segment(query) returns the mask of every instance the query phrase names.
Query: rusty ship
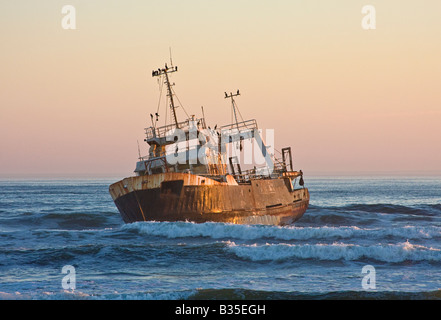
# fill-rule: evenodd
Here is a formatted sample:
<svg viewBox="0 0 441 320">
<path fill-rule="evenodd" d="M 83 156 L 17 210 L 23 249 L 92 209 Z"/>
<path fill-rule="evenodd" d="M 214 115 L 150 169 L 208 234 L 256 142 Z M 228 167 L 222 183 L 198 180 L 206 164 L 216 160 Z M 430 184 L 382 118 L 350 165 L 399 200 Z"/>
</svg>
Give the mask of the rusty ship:
<svg viewBox="0 0 441 320">
<path fill-rule="evenodd" d="M 168 109 L 171 122 L 162 126 L 158 126 L 159 113 L 151 114 L 151 126 L 145 129 L 145 141 L 150 149 L 147 157 L 139 156 L 133 176 L 125 178 L 109 186 L 109 192 L 125 223 L 131 223 L 139 221 L 189 221 L 198 223 L 209 222 L 219 222 L 241 224 L 289 225 L 300 219 L 308 208 L 309 200 L 309 191 L 304 185 L 302 170 L 294 171 L 290 147 L 283 148 L 280 153 L 281 158 L 277 159 L 262 139 L 262 131 L 258 128 L 256 119 L 243 120 L 235 100 L 240 92 L 225 94 L 225 98 L 231 100 L 232 124 L 212 128 L 206 125 L 203 106 L 201 117 L 187 116 L 186 121 L 178 121 L 176 108 L 182 107 L 173 88 L 175 84 L 170 81 L 171 74 L 178 71 L 177 66 L 166 66 L 153 71 L 152 76 L 157 77 L 160 88 L 160 102 L 163 89 L 166 89 L 166 118 Z M 260 153 L 263 165 L 258 166 L 240 160 L 256 153 L 256 149 Z M 175 104 L 176 97 L 180 105 Z"/>
</svg>

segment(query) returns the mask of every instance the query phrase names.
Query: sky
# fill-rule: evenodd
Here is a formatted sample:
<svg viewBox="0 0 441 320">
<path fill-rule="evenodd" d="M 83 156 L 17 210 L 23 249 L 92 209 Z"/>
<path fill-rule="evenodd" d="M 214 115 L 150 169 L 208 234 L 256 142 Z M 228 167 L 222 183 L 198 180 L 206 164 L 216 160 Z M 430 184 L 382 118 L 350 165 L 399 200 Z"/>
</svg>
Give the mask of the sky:
<svg viewBox="0 0 441 320">
<path fill-rule="evenodd" d="M 171 47 L 173 63 L 180 70 L 172 75 L 176 93 L 186 112 L 200 116 L 203 105 L 207 123 L 212 126 L 227 124 L 231 121 L 231 106 L 224 93 L 240 89 L 241 95 L 236 100 L 243 118 L 256 119 L 261 129 L 274 129 L 275 149 L 292 146 L 294 166 L 308 175 L 333 174 L 441 174 L 441 2 L 437 0 L 393 0 L 381 1 L 363 0 L 215 1 L 177 0 L 161 1 L 139 0 L 17 0 L 0 2 L 0 176 L 132 176 L 138 156 L 138 141 L 143 155 L 148 154 L 143 129 L 150 126 L 150 113 L 156 112 L 159 96 L 157 79 L 151 77 L 151 72 L 169 63 Z M 362 8 L 367 4 L 375 8 L 375 29 L 364 29 Z M 75 29 L 64 29 L 62 22 L 66 15 L 61 10 L 66 4 L 75 7 Z M 178 109 L 178 117 L 183 118 L 182 111 Z M 165 113 L 165 106 L 159 111 Z"/>
</svg>

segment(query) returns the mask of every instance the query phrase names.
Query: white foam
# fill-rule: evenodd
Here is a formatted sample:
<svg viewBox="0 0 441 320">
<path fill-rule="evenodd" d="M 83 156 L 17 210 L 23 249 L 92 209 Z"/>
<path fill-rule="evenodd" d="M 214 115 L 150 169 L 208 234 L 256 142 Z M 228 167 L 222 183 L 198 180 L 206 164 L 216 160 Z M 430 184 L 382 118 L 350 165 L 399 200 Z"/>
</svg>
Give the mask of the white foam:
<svg viewBox="0 0 441 320">
<path fill-rule="evenodd" d="M 352 244 L 339 243 L 325 244 L 303 244 L 299 245 L 293 244 L 269 244 L 259 245 L 255 244 L 251 245 L 237 244 L 228 240 L 226 248 L 241 258 L 253 261 L 277 261 L 291 259 L 343 260 L 351 260 L 374 259 L 379 261 L 397 263 L 409 260 L 412 261 L 441 261 L 441 249 L 434 248 L 411 244 L 407 241 L 403 243 L 382 245 L 364 246 Z"/>
<path fill-rule="evenodd" d="M 209 237 L 215 239 L 239 239 L 246 240 L 263 239 L 267 238 L 279 240 L 298 240 L 321 239 L 339 239 L 356 238 L 383 239 L 390 236 L 395 237 L 401 237 L 405 239 L 428 239 L 436 237 L 441 237 L 441 227 L 417 227 L 411 226 L 388 228 L 377 228 L 365 229 L 354 226 L 330 227 L 326 226 L 316 227 L 299 227 L 291 226 L 287 227 L 256 225 L 240 225 L 220 223 L 203 223 L 199 224 L 190 222 L 139 222 L 122 226 L 123 230 L 134 230 L 142 234 L 172 238 L 199 237 Z"/>
</svg>

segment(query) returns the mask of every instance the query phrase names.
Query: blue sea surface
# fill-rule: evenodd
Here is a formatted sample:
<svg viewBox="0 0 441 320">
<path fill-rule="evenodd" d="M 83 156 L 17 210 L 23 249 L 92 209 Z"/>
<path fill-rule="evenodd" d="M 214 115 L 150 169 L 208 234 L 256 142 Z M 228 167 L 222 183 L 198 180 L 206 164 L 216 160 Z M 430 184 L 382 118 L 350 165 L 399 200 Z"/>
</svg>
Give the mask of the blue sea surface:
<svg viewBox="0 0 441 320">
<path fill-rule="evenodd" d="M 143 222 L 124 224 L 108 192 L 108 187 L 116 179 L 38 179 L 34 180 L 0 179 L 0 299 L 98 299 L 102 300 L 127 299 L 360 299 L 368 298 L 387 299 L 441 299 L 441 177 L 305 177 L 305 186 L 309 188 L 311 197 L 310 206 L 303 218 L 291 226 L 236 225 L 220 223 L 162 222 Z M 63 272 L 64 266 L 72 266 L 75 273 Z M 362 272 L 367 265 L 369 272 Z"/>
</svg>

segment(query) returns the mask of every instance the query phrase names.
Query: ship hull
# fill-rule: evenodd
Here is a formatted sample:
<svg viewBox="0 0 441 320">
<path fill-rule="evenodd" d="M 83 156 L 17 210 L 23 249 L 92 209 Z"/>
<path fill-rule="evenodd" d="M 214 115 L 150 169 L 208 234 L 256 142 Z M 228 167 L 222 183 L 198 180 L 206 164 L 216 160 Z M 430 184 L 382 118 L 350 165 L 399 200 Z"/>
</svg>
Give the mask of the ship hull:
<svg viewBox="0 0 441 320">
<path fill-rule="evenodd" d="M 258 224 L 281 225 L 291 224 L 301 218 L 307 209 L 309 202 L 309 194 L 308 189 L 304 188 L 293 190 L 291 185 L 284 179 L 254 180 L 247 184 L 227 183 L 222 183 L 196 175 L 184 173 L 164 173 L 148 176 L 140 176 L 127 178 L 111 185 L 109 191 L 125 223 L 130 223 L 140 221 L 190 221 L 198 223 L 209 222 L 220 222 L 240 224 Z"/>
</svg>

